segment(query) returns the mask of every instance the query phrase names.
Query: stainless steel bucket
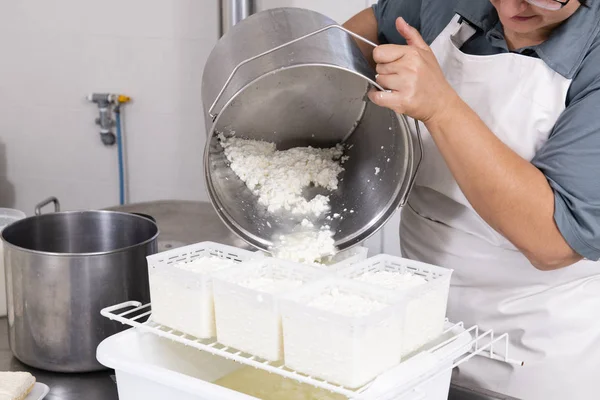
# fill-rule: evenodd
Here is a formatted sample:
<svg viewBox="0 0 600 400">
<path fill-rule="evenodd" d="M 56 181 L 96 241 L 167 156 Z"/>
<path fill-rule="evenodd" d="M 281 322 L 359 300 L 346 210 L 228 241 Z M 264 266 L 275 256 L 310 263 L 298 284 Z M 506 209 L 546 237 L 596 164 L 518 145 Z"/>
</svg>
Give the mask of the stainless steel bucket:
<svg viewBox="0 0 600 400">
<path fill-rule="evenodd" d="M 330 196 L 332 212 L 343 215 L 343 219 L 331 221 L 336 246 L 341 250 L 362 242 L 379 229 L 406 200 L 420 162 L 421 153 L 414 150 L 407 119 L 370 102 L 365 95 L 370 87 L 376 86 L 375 74 L 352 38 L 368 42 L 336 24 L 333 20 L 313 11 L 293 8 L 279 8 L 254 14 L 236 25 L 221 38 L 210 55 L 204 70 L 202 92 L 208 138 L 205 151 L 205 177 L 210 198 L 217 212 L 228 227 L 249 243 L 264 250 L 269 250 L 273 234 L 288 231 L 293 225 L 286 218 L 270 215 L 228 166 L 217 137 L 219 133 L 252 139 L 275 142 L 279 150 L 297 146 L 327 147 L 345 141 L 348 160 L 344 165 L 345 171 L 340 177 L 340 188 Z M 307 196 L 311 197 L 320 192 L 309 188 Z"/>
<path fill-rule="evenodd" d="M 146 256 L 156 253 L 158 232 L 156 224 L 149 219 L 132 214 L 108 211 L 83 211 L 79 212 L 58 212 L 27 218 L 11 225 L 2 232 L 6 272 L 10 347 L 15 357 L 27 365 L 46 370 L 62 372 L 82 372 L 105 369 L 96 359 L 96 348 L 102 340 L 122 330 L 123 326 L 102 317 L 99 311 L 105 307 L 132 299 L 146 303 L 150 302 Z"/>
</svg>

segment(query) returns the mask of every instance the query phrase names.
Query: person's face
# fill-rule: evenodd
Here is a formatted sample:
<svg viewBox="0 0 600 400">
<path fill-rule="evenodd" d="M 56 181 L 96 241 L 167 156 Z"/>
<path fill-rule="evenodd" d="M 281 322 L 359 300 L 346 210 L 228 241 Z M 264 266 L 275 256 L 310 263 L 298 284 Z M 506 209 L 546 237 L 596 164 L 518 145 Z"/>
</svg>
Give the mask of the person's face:
<svg viewBox="0 0 600 400">
<path fill-rule="evenodd" d="M 544 9 L 533 5 L 524 0 L 490 0 L 497 11 L 501 22 L 504 28 L 519 34 L 534 34 L 538 32 L 548 31 L 554 28 L 574 14 L 581 5 L 578 0 L 570 0 L 568 4 L 559 10 L 553 11 Z"/>
</svg>

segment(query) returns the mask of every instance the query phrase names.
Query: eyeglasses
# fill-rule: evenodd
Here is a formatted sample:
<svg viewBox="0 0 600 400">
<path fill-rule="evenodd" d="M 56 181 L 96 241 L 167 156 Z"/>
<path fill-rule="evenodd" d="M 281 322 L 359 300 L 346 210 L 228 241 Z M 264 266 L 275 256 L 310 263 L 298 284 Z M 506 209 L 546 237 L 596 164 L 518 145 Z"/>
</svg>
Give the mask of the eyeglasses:
<svg viewBox="0 0 600 400">
<path fill-rule="evenodd" d="M 524 0 L 528 3 L 540 8 L 552 11 L 556 11 L 561 9 L 568 4 L 570 0 L 562 0 L 564 1 L 556 0 Z"/>
</svg>

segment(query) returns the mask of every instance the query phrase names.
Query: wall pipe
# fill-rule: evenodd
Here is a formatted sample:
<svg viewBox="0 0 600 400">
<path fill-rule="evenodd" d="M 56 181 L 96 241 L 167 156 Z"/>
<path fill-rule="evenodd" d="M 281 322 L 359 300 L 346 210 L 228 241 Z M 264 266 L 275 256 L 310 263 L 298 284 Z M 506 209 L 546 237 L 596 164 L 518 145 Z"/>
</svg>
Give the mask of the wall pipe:
<svg viewBox="0 0 600 400">
<path fill-rule="evenodd" d="M 254 13 L 256 9 L 255 4 L 255 0 L 221 0 L 221 13 L 220 36 L 222 36 L 229 31 L 230 28 L 242 20 Z"/>
<path fill-rule="evenodd" d="M 99 109 L 99 118 L 96 119 L 96 124 L 100 126 L 100 132 L 102 141 L 105 145 L 109 146 L 117 144 L 118 156 L 119 194 L 120 205 L 124 205 L 127 199 L 126 188 L 125 157 L 124 140 L 122 131 L 121 110 L 122 105 L 131 101 L 130 97 L 118 94 L 102 93 L 93 93 L 87 96 L 89 101 L 96 103 Z M 116 130 L 116 135 L 111 131 L 114 126 Z M 115 116 L 114 121 L 112 115 L 113 111 Z"/>
<path fill-rule="evenodd" d="M 118 162 L 119 184 L 119 193 L 120 205 L 125 205 L 125 177 L 124 168 L 125 170 L 124 161 L 123 140 L 122 131 L 121 112 L 119 103 L 114 108 L 115 117 L 116 133 L 116 140 L 118 152 Z"/>
</svg>

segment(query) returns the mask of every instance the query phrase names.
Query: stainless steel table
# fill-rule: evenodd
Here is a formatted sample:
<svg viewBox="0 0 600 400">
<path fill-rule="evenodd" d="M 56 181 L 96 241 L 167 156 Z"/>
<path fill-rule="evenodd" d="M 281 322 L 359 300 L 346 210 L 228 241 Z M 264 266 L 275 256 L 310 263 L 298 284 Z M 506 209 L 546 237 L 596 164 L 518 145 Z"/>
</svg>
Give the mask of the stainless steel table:
<svg viewBox="0 0 600 400">
<path fill-rule="evenodd" d="M 32 373 L 38 381 L 50 386 L 50 392 L 45 399 L 52 400 L 118 400 L 116 385 L 111 377 L 112 371 L 82 374 L 62 374 L 43 371 L 28 367 L 21 363 L 13 357 L 9 348 L 8 337 L 8 326 L 6 318 L 0 318 L 0 371 L 26 371 Z"/>
<path fill-rule="evenodd" d="M 484 390 L 480 388 L 473 388 L 461 387 L 453 384 L 450 389 L 449 400 L 520 400 L 515 398 Z"/>
<path fill-rule="evenodd" d="M 231 233 L 218 217 L 209 203 L 184 201 L 160 201 L 146 203 L 132 204 L 110 209 L 128 212 L 134 212 L 147 214 L 155 218 L 161 232 L 159 238 L 159 251 L 203 241 L 213 241 L 240 247 L 247 247 L 245 243 Z M 6 318 L 0 318 L 0 371 L 30 371 L 38 381 L 46 384 L 51 388 L 46 400 L 118 400 L 117 390 L 110 371 L 84 374 L 61 374 L 43 371 L 27 367 L 14 358 L 9 348 L 7 322 Z M 452 385 L 449 400 L 515 400 L 510 398 L 473 388 L 466 388 Z"/>
</svg>

